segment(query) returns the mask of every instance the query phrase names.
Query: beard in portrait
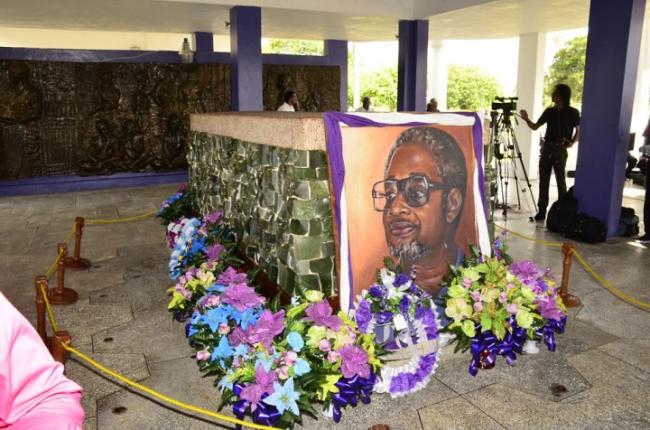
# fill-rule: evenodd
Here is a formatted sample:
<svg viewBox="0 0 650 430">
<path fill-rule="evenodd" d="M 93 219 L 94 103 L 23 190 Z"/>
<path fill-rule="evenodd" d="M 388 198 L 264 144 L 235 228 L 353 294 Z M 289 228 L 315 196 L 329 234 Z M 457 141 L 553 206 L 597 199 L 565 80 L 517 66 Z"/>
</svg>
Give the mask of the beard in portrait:
<svg viewBox="0 0 650 430">
<path fill-rule="evenodd" d="M 416 127 L 408 129 L 401 134 L 391 148 L 387 158 L 384 180 L 376 182 L 373 187 L 372 194 L 375 211 L 381 212 L 386 242 L 391 255 L 398 260 L 402 270 L 415 276 L 416 284 L 435 297 L 440 293 L 442 281 L 448 272 L 449 264 L 459 264 L 464 254 L 455 242 L 455 234 L 462 214 L 467 178 L 465 159 L 458 143 L 451 135 L 442 130 L 431 127 Z"/>
</svg>

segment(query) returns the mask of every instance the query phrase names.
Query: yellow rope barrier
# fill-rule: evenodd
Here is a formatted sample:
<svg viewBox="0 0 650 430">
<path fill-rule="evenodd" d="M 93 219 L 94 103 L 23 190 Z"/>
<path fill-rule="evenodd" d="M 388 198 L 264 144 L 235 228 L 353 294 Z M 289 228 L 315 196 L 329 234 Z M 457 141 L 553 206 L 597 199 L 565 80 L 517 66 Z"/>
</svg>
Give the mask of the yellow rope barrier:
<svg viewBox="0 0 650 430">
<path fill-rule="evenodd" d="M 156 214 L 159 210 L 153 210 L 139 215 L 128 217 L 123 218 L 105 219 L 89 219 L 85 220 L 85 225 L 108 224 L 130 222 L 144 219 L 152 216 Z"/>
<path fill-rule="evenodd" d="M 616 287 L 593 269 L 591 267 L 584 259 L 576 249 L 574 248 L 572 252 L 578 262 L 588 274 L 592 276 L 596 281 L 611 293 L 620 299 L 629 304 L 645 311 L 650 311 L 650 304 L 636 299 L 632 297 Z M 538 239 L 515 232 L 501 226 L 495 224 L 496 227 L 517 237 L 551 247 L 562 247 L 562 242 L 552 242 Z"/>
<path fill-rule="evenodd" d="M 152 396 L 157 399 L 180 408 L 231 423 L 240 425 L 255 429 L 264 430 L 279 430 L 273 427 L 261 425 L 241 420 L 186 403 L 180 401 L 160 393 L 152 389 L 127 378 L 98 363 L 94 360 L 76 349 L 62 342 L 63 349 L 73 354 L 102 372 L 109 375 L 118 380 L 130 386 L 138 389 Z"/>
<path fill-rule="evenodd" d="M 621 290 L 615 287 L 607 280 L 591 268 L 591 267 L 583 258 L 575 248 L 573 252 L 576 259 L 582 266 L 585 270 L 588 273 L 610 292 L 622 300 L 645 311 L 650 311 L 650 303 L 646 303 L 638 300 L 630 296 Z"/>
<path fill-rule="evenodd" d="M 47 312 L 51 327 L 54 332 L 58 331 L 58 325 L 54 317 L 54 315 L 48 299 L 47 292 L 44 286 L 45 285 L 41 285 L 41 290 L 44 300 L 46 307 Z"/>
</svg>

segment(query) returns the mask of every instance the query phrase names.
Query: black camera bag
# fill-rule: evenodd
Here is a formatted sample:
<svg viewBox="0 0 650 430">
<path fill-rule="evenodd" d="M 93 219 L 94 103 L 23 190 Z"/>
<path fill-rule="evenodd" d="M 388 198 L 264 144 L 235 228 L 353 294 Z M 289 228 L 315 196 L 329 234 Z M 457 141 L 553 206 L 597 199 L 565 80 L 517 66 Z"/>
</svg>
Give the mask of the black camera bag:
<svg viewBox="0 0 650 430">
<path fill-rule="evenodd" d="M 574 228 L 576 220 L 578 205 L 577 199 L 573 195 L 573 187 L 571 187 L 565 195 L 552 204 L 548 213 L 546 224 L 548 230 L 565 235 Z"/>
</svg>

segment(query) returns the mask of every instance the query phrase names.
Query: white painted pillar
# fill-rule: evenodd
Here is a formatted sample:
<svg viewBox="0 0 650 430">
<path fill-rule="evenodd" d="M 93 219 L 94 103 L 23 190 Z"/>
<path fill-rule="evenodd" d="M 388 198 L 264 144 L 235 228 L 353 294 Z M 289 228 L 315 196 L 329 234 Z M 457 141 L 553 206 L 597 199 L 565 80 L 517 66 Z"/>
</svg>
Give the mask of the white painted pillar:
<svg viewBox="0 0 650 430">
<path fill-rule="evenodd" d="M 544 59 L 546 46 L 546 34 L 540 33 L 520 34 L 519 43 L 518 70 L 516 91 L 519 98 L 517 105 L 519 110 L 526 109 L 532 121 L 537 121 L 543 110 Z M 519 126 L 515 130 L 522 155 L 522 160 L 527 169 L 530 178 L 537 178 L 538 172 L 539 141 L 541 129 L 533 133 L 523 120 L 519 120 Z"/>
<path fill-rule="evenodd" d="M 442 41 L 431 41 L 429 45 L 429 54 L 428 69 L 429 71 L 427 79 L 428 94 L 426 99 L 427 103 L 432 98 L 436 98 L 438 102 L 438 106 L 439 110 L 443 111 L 447 109 L 448 60 L 445 53 L 445 48 Z"/>
<path fill-rule="evenodd" d="M 359 48 L 359 44 L 355 42 L 352 43 L 353 63 L 353 102 L 352 106 L 347 107 L 349 111 L 353 111 L 357 109 L 361 104 L 361 78 L 361 69 Z"/>
<path fill-rule="evenodd" d="M 646 23 L 643 28 L 639 58 L 639 64 L 633 109 L 632 123 L 630 129 L 631 134 L 636 132 L 635 151 L 643 144 L 643 137 L 641 136 L 647 124 L 650 113 L 650 32 Z"/>
</svg>

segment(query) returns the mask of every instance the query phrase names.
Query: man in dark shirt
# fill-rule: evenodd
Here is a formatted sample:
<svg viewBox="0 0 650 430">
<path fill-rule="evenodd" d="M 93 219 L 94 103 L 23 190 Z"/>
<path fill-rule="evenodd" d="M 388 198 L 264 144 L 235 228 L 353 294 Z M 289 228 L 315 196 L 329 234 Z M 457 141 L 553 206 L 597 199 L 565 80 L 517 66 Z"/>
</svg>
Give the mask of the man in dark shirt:
<svg viewBox="0 0 650 430">
<path fill-rule="evenodd" d="M 541 147 L 539 169 L 540 185 L 538 203 L 538 212 L 535 216 L 535 221 L 541 221 L 545 219 L 549 195 L 549 187 L 551 170 L 554 170 L 558 192 L 559 199 L 566 193 L 565 170 L 568 153 L 567 148 L 571 147 L 578 140 L 580 125 L 580 115 L 578 110 L 570 106 L 571 88 L 564 84 L 559 84 L 554 87 L 552 95 L 554 106 L 546 109 L 536 123 L 532 122 L 524 109 L 520 111 L 521 117 L 533 131 L 543 125 L 547 125 L 544 139 Z"/>
</svg>

